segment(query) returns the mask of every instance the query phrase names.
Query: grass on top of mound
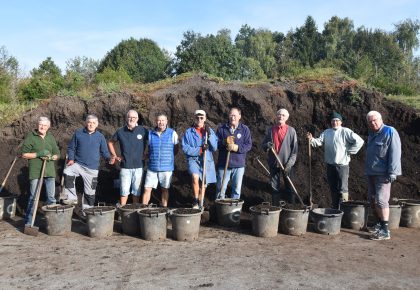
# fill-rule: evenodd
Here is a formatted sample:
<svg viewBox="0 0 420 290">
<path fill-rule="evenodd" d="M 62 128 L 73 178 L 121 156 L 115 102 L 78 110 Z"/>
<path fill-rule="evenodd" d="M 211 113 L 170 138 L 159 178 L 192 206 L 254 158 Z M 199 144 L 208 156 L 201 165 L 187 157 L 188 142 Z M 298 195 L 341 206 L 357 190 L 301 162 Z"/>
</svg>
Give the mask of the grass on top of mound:
<svg viewBox="0 0 420 290">
<path fill-rule="evenodd" d="M 385 97 L 388 100 L 397 101 L 407 105 L 414 108 L 418 110 L 420 109 L 420 95 L 406 96 L 408 95 L 389 95 Z"/>
<path fill-rule="evenodd" d="M 0 103 L 0 127 L 2 127 L 8 124 L 22 116 L 25 111 L 31 110 L 37 107 L 39 105 L 35 102 L 28 102 L 26 103 Z"/>
</svg>

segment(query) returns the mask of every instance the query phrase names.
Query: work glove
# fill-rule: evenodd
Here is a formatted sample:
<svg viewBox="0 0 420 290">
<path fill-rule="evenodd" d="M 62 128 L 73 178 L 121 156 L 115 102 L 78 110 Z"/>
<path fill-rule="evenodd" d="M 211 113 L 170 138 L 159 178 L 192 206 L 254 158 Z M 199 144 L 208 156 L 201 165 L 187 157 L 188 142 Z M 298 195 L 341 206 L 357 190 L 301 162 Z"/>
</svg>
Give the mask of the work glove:
<svg viewBox="0 0 420 290">
<path fill-rule="evenodd" d="M 206 131 L 208 136 L 210 136 L 211 132 L 210 128 L 211 130 L 211 127 L 207 125 L 205 125 L 205 131 Z"/>
<path fill-rule="evenodd" d="M 226 144 L 234 144 L 234 138 L 236 137 L 232 136 L 228 136 L 226 139 Z"/>
<path fill-rule="evenodd" d="M 36 152 L 36 157 L 38 158 L 45 157 L 49 157 L 50 155 L 50 154 L 49 150 L 45 149 L 43 150 L 42 150 L 38 152 Z"/>
<path fill-rule="evenodd" d="M 274 144 L 272 142 L 268 142 L 267 145 L 267 149 L 266 150 L 267 152 L 271 150 L 271 148 L 274 148 Z"/>
<path fill-rule="evenodd" d="M 292 166 L 290 164 L 286 164 L 284 168 L 284 173 L 286 176 L 290 176 L 290 174 Z"/>
<path fill-rule="evenodd" d="M 227 150 L 230 151 L 237 152 L 239 148 L 237 144 L 228 144 L 227 146 Z"/>
<path fill-rule="evenodd" d="M 201 146 L 203 151 L 203 152 L 207 150 L 209 148 L 209 144 L 205 143 Z"/>
<path fill-rule="evenodd" d="M 394 182 L 397 178 L 397 176 L 393 174 L 390 174 L 388 177 L 388 179 L 390 183 Z"/>
</svg>

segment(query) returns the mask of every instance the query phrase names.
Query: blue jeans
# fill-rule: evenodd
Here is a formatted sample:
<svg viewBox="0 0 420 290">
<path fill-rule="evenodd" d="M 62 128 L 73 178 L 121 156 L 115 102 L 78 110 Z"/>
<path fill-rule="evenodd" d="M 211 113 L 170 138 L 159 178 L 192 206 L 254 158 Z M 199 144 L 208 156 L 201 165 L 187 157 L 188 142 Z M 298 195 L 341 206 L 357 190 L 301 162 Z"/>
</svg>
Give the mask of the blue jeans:
<svg viewBox="0 0 420 290">
<path fill-rule="evenodd" d="M 229 181 L 231 181 L 231 183 L 232 193 L 231 198 L 235 199 L 239 199 L 241 194 L 241 190 L 243 177 L 245 171 L 245 167 L 241 167 L 237 168 L 228 168 L 226 171 L 225 179 L 222 187 L 222 180 L 224 172 L 224 168 L 218 168 L 217 188 L 217 192 L 218 194 L 217 199 L 223 199 L 227 196 L 225 194 L 226 192 L 227 186 Z"/>
<path fill-rule="evenodd" d="M 34 180 L 30 180 L 30 196 L 28 202 L 27 209 L 25 215 L 25 224 L 31 224 L 32 221 L 33 207 L 35 195 L 39 179 L 32 179 Z M 55 177 L 45 177 L 44 180 L 45 187 L 47 195 L 47 204 L 54 204 L 56 203 L 55 194 Z"/>
</svg>

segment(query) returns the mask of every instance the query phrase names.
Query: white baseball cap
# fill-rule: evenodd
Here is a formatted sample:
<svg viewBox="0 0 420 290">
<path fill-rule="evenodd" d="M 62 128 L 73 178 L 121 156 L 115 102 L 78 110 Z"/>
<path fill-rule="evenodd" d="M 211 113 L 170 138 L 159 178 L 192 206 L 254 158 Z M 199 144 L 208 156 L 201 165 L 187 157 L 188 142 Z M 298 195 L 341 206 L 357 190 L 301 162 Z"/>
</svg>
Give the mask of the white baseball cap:
<svg viewBox="0 0 420 290">
<path fill-rule="evenodd" d="M 203 110 L 199 110 L 201 109 L 197 110 L 196 110 L 194 114 L 195 115 L 199 115 L 206 116 L 206 112 Z"/>
</svg>

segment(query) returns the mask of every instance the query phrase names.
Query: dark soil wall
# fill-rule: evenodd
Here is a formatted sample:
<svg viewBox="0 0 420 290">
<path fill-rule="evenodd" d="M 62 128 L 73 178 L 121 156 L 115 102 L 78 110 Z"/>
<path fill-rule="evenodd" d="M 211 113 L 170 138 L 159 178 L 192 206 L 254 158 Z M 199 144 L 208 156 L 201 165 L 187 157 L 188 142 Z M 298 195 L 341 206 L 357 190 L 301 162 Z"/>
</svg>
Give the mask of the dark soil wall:
<svg viewBox="0 0 420 290">
<path fill-rule="evenodd" d="M 340 79 L 320 82 L 294 82 L 288 81 L 277 83 L 248 86 L 241 84 L 220 84 L 200 76 L 196 76 L 150 93 L 124 93 L 96 97 L 92 100 L 86 101 L 71 97 L 55 98 L 36 109 L 27 113 L 19 120 L 0 130 L 1 161 L 0 170 L 3 179 L 15 155 L 18 147 L 28 131 L 35 127 L 37 118 L 42 115 L 50 117 L 52 121 L 51 131 L 58 141 L 64 158 L 67 144 L 75 129 L 83 126 L 83 121 L 87 114 L 96 114 L 100 121 L 99 129 L 109 138 L 116 128 L 124 125 L 126 111 L 134 107 L 140 114 L 141 123 L 147 126 L 153 126 L 155 113 L 163 111 L 168 114 L 171 127 L 175 128 L 181 137 L 186 128 L 191 125 L 193 112 L 198 108 L 204 109 L 208 114 L 208 122 L 214 128 L 219 124 L 226 121 L 229 107 L 236 106 L 242 109 L 242 121 L 250 127 L 254 143 L 253 148 L 248 157 L 243 189 L 243 196 L 247 206 L 258 203 L 269 198 L 268 178 L 261 167 L 254 159 L 258 155 L 266 165 L 265 154 L 259 147 L 266 127 L 270 126 L 277 110 L 282 107 L 289 109 L 290 117 L 288 123 L 297 130 L 299 141 L 299 152 L 297 164 L 297 175 L 294 179 L 294 184 L 304 200 L 308 203 L 308 148 L 305 136 L 308 129 L 317 136 L 329 125 L 327 117 L 331 110 L 337 110 L 345 116 L 344 126 L 351 128 L 366 140 L 367 132 L 365 117 L 367 112 L 374 109 L 382 113 L 385 123 L 393 126 L 399 131 L 403 146 L 403 174 L 393 186 L 392 193 L 394 197 L 407 198 L 420 198 L 419 163 L 420 121 L 419 114 L 413 109 L 398 103 L 386 101 L 380 93 L 359 88 L 356 83 Z M 184 156 L 181 150 L 176 157 L 176 167 L 170 201 L 170 206 L 179 206 L 190 202 L 192 193 Z M 322 149 L 312 150 L 312 183 L 315 203 L 322 207 L 328 207 L 330 200 L 325 174 Z M 27 161 L 20 159 L 15 165 L 2 196 L 11 193 L 20 195 L 19 204 L 21 208 L 25 206 L 27 195 Z M 363 173 L 365 149 L 352 158 L 349 186 L 352 199 L 362 200 L 366 198 L 367 191 Z M 116 203 L 119 192 L 113 188 L 113 179 L 118 178 L 118 168 L 103 164 L 101 168 L 98 200 Z M 61 176 L 64 159 L 58 163 L 57 185 Z M 215 185 L 208 188 L 208 196 L 215 193 Z"/>
</svg>

